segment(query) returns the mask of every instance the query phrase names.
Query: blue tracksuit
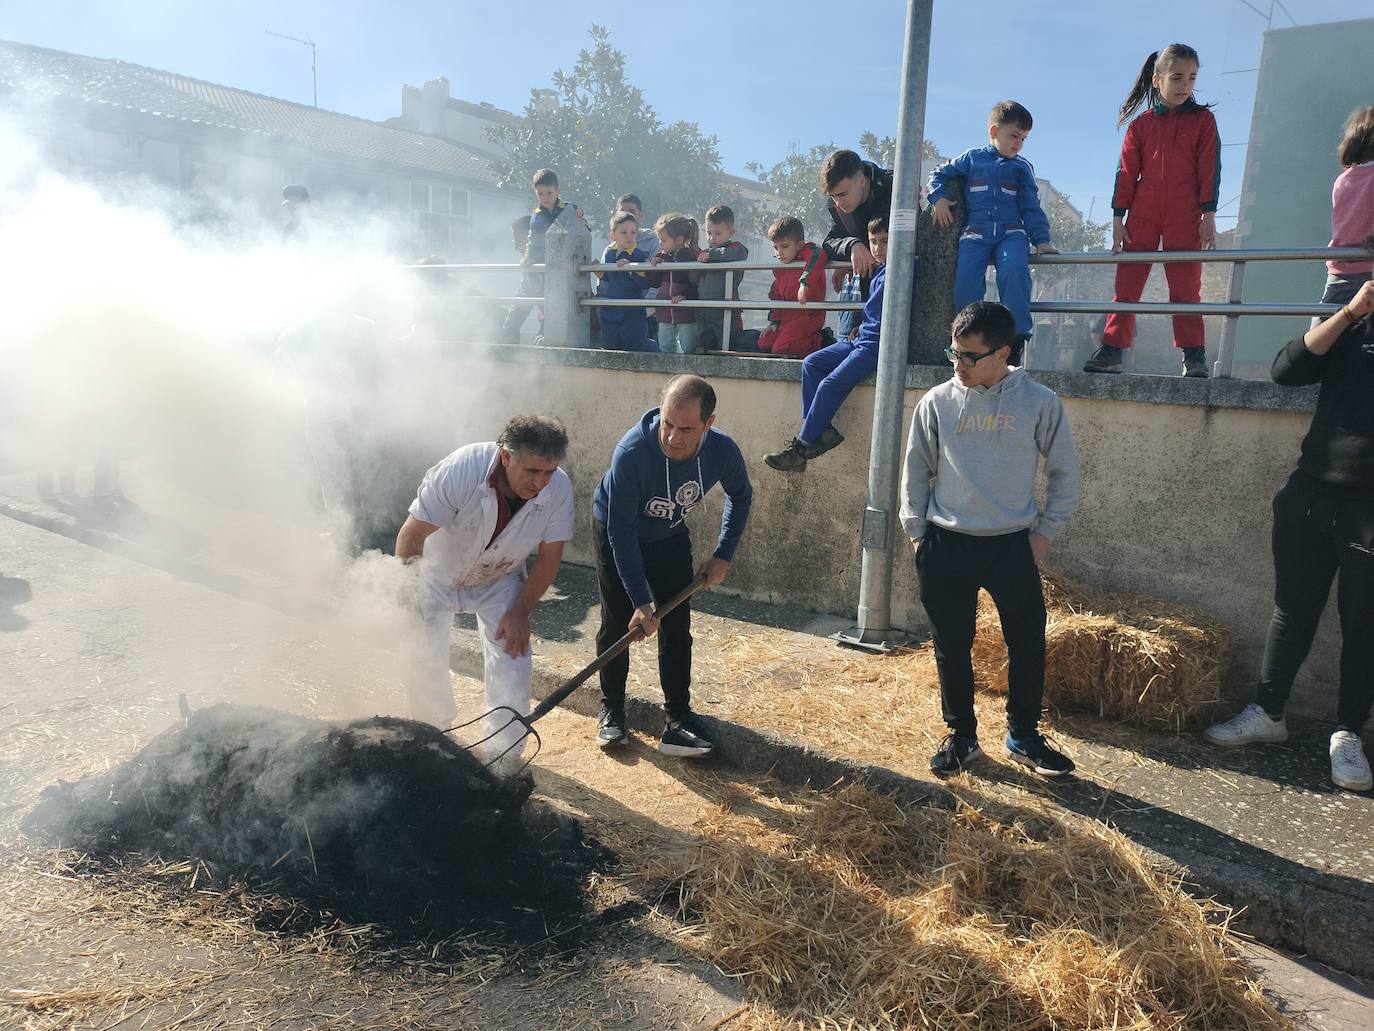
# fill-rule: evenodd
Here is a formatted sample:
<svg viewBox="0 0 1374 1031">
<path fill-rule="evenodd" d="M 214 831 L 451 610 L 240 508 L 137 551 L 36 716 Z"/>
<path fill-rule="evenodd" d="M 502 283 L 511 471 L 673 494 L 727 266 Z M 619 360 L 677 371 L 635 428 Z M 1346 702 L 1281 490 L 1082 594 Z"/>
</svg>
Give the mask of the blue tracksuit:
<svg viewBox="0 0 1374 1031">
<path fill-rule="evenodd" d="M 747 522 L 752 500 L 752 488 L 740 447 L 728 436 L 714 427 L 706 432 L 696 455 L 686 460 L 668 459 L 659 443 L 660 409 L 646 411 L 639 423 L 623 436 L 613 453 L 610 467 L 594 491 L 593 518 L 606 526 L 615 566 L 628 596 L 636 608 L 652 601 L 641 545 L 687 535 L 686 516 L 718 482 L 726 494 L 720 534 L 713 556 L 731 562 Z"/>
<path fill-rule="evenodd" d="M 646 308 L 626 308 L 597 308 L 601 329 L 601 344 L 604 349 L 639 352 L 658 348 L 649 346 Z M 611 299 L 643 299 L 645 288 L 645 272 L 631 271 L 597 272 L 599 280 L 598 294 Z M 614 264 L 623 257 L 633 263 L 648 262 L 650 256 L 638 246 L 629 252 L 619 250 L 614 244 L 606 249 L 601 260 L 603 264 Z"/>
<path fill-rule="evenodd" d="M 1023 157 L 1003 158 L 992 144 L 968 151 L 932 172 L 928 196 L 932 204 L 942 197 L 955 201 L 949 192 L 951 178 L 962 177 L 967 220 L 959 242 L 954 301 L 956 310 L 985 297 L 986 267 L 990 258 L 995 262 L 999 296 L 1015 317 L 1017 334 L 1028 338 L 1033 329 L 1030 308 L 1031 281 L 1027 242 L 1037 246 L 1051 241 L 1049 222 L 1040 204 L 1033 166 Z"/>
<path fill-rule="evenodd" d="M 802 384 L 803 423 L 799 436 L 802 441 L 813 444 L 829 426 L 848 395 L 858 383 L 876 371 L 879 352 L 879 341 L 886 269 L 884 265 L 879 266 L 871 281 L 869 297 L 864 306 L 862 323 L 856 340 L 842 340 L 808 355 L 803 361 Z"/>
</svg>

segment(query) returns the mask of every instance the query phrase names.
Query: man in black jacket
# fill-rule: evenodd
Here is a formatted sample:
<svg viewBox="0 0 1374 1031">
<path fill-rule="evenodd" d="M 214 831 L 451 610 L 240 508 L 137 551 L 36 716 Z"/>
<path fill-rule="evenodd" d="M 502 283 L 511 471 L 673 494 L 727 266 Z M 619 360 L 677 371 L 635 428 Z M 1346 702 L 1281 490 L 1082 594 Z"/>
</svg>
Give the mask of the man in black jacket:
<svg viewBox="0 0 1374 1031">
<path fill-rule="evenodd" d="M 829 262 L 852 262 L 854 273 L 862 279 L 863 299 L 868 299 L 870 279 L 877 266 L 867 243 L 867 227 L 874 218 L 889 218 L 892 198 L 893 174 L 850 150 L 840 150 L 831 154 L 822 165 L 821 180 L 833 226 L 821 244 Z M 836 275 L 843 276 L 843 270 L 837 270 Z M 838 279 L 834 286 L 838 293 Z"/>
<path fill-rule="evenodd" d="M 1275 498 L 1272 543 L 1275 571 L 1275 607 L 1266 642 L 1255 700 L 1236 716 L 1203 732 L 1208 742 L 1230 746 L 1288 739 L 1283 712 L 1297 672 L 1308 653 L 1333 582 L 1338 577 L 1337 601 L 1342 635 L 1336 726 L 1329 748 L 1333 784 L 1351 791 L 1370 790 L 1374 782 L 1359 736 L 1374 704 L 1374 500 L 1374 283 L 1366 282 L 1348 305 L 1289 344 L 1277 355 L 1270 374 L 1277 383 L 1292 386 L 1320 384 L 1316 412 L 1302 445 L 1298 468 Z"/>
</svg>

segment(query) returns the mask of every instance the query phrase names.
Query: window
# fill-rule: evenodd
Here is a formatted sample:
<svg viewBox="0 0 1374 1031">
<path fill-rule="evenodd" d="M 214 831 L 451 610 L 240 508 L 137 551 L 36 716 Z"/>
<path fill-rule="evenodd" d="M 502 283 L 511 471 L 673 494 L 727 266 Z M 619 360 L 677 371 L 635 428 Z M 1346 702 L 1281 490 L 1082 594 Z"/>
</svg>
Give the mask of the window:
<svg viewBox="0 0 1374 1031">
<path fill-rule="evenodd" d="M 410 185 L 410 206 L 416 221 L 419 240 L 432 253 L 439 253 L 452 258 L 466 250 L 470 234 L 470 211 L 468 190 L 443 185 L 412 181 Z"/>
</svg>

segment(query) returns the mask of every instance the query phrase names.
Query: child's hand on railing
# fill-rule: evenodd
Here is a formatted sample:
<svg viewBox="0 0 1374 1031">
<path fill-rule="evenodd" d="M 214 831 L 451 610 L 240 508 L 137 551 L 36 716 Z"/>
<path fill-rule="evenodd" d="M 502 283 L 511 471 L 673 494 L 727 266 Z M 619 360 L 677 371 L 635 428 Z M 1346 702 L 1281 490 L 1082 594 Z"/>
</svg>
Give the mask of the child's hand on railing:
<svg viewBox="0 0 1374 1031">
<path fill-rule="evenodd" d="M 801 283 L 798 289 L 797 299 L 799 304 L 806 304 L 808 299 L 806 294 L 807 290 L 807 283 Z"/>
<path fill-rule="evenodd" d="M 684 295 L 673 295 L 670 300 L 670 303 L 676 305 L 684 299 Z"/>
<path fill-rule="evenodd" d="M 656 266 L 664 260 L 664 252 L 661 251 L 654 254 L 650 259 L 650 264 Z"/>
<path fill-rule="evenodd" d="M 1051 243 L 1047 242 L 1036 246 L 1035 252 L 1037 255 L 1050 254 L 1061 254 L 1060 250 Z"/>
<path fill-rule="evenodd" d="M 617 267 L 621 267 L 625 265 L 629 264 L 629 258 L 622 257 L 616 261 Z"/>
<path fill-rule="evenodd" d="M 708 250 L 698 250 L 696 259 L 698 262 L 707 263 L 710 261 L 710 254 Z"/>
</svg>

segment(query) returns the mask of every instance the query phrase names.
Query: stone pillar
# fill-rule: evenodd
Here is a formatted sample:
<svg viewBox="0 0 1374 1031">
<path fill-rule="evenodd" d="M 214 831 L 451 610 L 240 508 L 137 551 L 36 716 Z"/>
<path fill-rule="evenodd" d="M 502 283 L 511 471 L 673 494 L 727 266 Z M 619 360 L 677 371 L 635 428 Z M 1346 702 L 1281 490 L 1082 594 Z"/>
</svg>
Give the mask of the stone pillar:
<svg viewBox="0 0 1374 1031">
<path fill-rule="evenodd" d="M 586 348 L 590 346 L 590 311 L 580 306 L 580 302 L 591 295 L 589 274 L 576 272 L 577 266 L 589 263 L 591 256 L 591 232 L 568 205 L 547 231 L 545 253 L 545 315 L 543 333 L 545 346 Z"/>
<path fill-rule="evenodd" d="M 944 229 L 936 226 L 929 206 L 922 202 L 918 215 L 917 250 L 919 263 L 909 336 L 909 364 L 948 366 L 943 349 L 949 345 L 949 333 L 954 314 L 953 291 L 958 241 L 963 225 L 963 203 L 955 204 L 956 224 Z"/>
</svg>

